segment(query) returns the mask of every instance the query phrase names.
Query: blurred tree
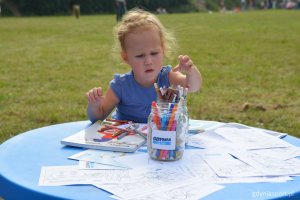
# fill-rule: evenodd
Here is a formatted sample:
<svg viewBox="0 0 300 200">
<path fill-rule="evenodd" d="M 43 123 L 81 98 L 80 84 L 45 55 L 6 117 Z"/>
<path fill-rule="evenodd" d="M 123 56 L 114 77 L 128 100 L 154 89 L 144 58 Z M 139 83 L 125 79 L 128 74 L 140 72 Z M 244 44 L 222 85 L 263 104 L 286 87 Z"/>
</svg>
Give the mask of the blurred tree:
<svg viewBox="0 0 300 200">
<path fill-rule="evenodd" d="M 115 13 L 115 5 L 113 0 L 6 0 L 2 0 L 3 10 L 4 10 L 3 15 L 9 14 L 17 16 L 23 15 L 27 16 L 34 15 L 68 15 L 72 13 L 72 7 L 76 1 L 76 4 L 80 5 L 80 10 L 81 14 L 96 14 L 111 13 Z M 169 12 L 193 12 L 198 11 L 199 0 L 127 0 L 127 8 L 130 9 L 137 7 L 142 8 L 146 10 L 154 12 L 160 7 L 165 9 Z M 218 0 L 202 0 L 206 6 L 208 10 L 218 10 Z M 240 0 L 225 0 L 225 8 L 230 9 L 238 4 Z"/>
<path fill-rule="evenodd" d="M 4 10 L 6 6 L 7 8 L 7 9 L 11 11 L 11 13 L 15 16 L 21 16 L 21 14 L 19 8 L 17 4 L 10 0 L 2 0 L 1 3 L 3 3 L 4 7 Z"/>
</svg>

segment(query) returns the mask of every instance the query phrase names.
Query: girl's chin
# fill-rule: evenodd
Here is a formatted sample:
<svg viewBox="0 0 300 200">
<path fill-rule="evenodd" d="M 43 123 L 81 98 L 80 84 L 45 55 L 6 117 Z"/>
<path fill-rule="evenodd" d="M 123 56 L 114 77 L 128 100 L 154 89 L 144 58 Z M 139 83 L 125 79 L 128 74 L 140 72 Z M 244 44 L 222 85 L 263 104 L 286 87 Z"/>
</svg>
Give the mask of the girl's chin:
<svg viewBox="0 0 300 200">
<path fill-rule="evenodd" d="M 153 85 L 156 81 L 156 77 L 152 77 L 151 75 L 151 77 L 147 76 L 145 78 L 144 76 L 142 83 L 143 81 L 142 85 L 146 87 L 148 87 L 153 86 Z"/>
</svg>

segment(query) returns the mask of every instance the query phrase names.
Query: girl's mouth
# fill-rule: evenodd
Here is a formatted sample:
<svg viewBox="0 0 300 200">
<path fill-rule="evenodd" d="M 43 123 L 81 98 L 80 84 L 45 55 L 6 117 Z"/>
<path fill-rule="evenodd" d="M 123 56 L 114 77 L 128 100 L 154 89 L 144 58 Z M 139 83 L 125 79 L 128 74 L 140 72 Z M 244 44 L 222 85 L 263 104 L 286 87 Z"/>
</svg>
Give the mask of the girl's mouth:
<svg viewBox="0 0 300 200">
<path fill-rule="evenodd" d="M 146 72 L 144 73 L 150 73 L 154 71 L 153 69 L 149 69 L 144 71 Z"/>
</svg>

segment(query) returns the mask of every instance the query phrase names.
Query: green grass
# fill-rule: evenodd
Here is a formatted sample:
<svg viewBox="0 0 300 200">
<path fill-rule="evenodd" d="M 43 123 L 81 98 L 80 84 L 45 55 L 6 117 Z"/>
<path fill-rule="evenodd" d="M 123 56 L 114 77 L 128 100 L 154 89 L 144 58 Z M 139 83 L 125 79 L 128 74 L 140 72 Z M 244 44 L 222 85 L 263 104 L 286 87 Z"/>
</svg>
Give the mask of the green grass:
<svg viewBox="0 0 300 200">
<path fill-rule="evenodd" d="M 201 92 L 188 95 L 188 104 L 190 117 L 195 119 L 212 120 L 227 122 L 237 122 L 249 125 L 288 133 L 295 136 L 300 137 L 300 34 L 300 11 L 254 11 L 236 14 L 221 14 L 217 13 L 173 14 L 159 16 L 165 26 L 173 31 L 178 40 L 179 48 L 177 53 L 190 55 L 202 73 L 204 81 Z M 114 73 L 122 73 L 129 70 L 128 66 L 124 65 L 112 55 L 111 48 L 113 44 L 112 28 L 115 24 L 115 15 L 100 15 L 98 16 L 82 16 L 78 21 L 72 17 L 54 17 L 0 18 L 0 143 L 17 134 L 36 128 L 54 124 L 73 121 L 86 120 L 86 109 L 87 101 L 84 93 L 91 88 L 99 85 L 106 89 Z M 166 60 L 166 64 L 176 64 L 176 55 L 173 59 Z M 243 109 L 243 105 L 246 101 L 250 106 L 248 110 Z M 267 110 L 263 111 L 256 107 L 259 105 Z"/>
</svg>

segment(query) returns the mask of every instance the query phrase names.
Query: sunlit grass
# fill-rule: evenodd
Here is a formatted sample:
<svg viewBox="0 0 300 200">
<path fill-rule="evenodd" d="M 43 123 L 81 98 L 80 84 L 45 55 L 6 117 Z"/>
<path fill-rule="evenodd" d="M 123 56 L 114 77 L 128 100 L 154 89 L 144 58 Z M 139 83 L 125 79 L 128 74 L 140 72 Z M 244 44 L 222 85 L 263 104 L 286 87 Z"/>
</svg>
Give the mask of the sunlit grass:
<svg viewBox="0 0 300 200">
<path fill-rule="evenodd" d="M 204 79 L 202 91 L 188 96 L 188 102 L 190 117 L 196 119 L 212 120 L 228 122 L 237 122 L 287 133 L 300 137 L 300 60 L 299 56 L 300 48 L 300 24 L 299 20 L 300 15 L 299 11 L 254 11 L 235 14 L 204 13 L 159 15 L 165 26 L 174 32 L 179 44 L 178 54 L 188 54 L 201 71 Z M 111 50 L 113 43 L 112 28 L 115 24 L 115 15 L 100 15 L 98 16 L 82 16 L 78 21 L 72 17 L 60 17 L 0 18 L 0 131 L 0 142 L 25 131 L 43 126 L 71 121 L 86 120 L 86 107 L 87 103 L 84 93 L 94 86 L 102 86 L 105 90 L 114 73 L 123 73 L 130 69 L 114 57 Z M 176 64 L 176 55 L 174 58 L 166 61 L 166 64 Z M 242 109 L 245 103 L 249 104 L 249 109 Z"/>
</svg>

